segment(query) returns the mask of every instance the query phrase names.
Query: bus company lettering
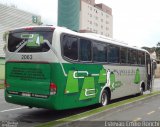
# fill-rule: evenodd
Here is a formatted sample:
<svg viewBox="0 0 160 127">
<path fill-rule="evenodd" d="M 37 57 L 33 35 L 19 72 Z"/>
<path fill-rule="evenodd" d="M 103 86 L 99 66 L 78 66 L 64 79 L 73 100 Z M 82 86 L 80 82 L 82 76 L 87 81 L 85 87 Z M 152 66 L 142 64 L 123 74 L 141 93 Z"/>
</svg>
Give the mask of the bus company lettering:
<svg viewBox="0 0 160 127">
<path fill-rule="evenodd" d="M 115 70 L 112 72 L 117 72 L 119 76 L 120 75 L 135 75 L 136 74 L 136 70 L 132 69 L 127 69 L 129 70 Z"/>
</svg>

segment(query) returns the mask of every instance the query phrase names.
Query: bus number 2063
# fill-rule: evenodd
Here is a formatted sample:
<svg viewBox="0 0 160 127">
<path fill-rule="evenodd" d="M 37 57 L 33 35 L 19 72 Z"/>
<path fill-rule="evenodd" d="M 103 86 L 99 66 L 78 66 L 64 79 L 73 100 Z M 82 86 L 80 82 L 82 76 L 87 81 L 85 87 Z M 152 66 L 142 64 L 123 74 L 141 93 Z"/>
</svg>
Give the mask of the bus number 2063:
<svg viewBox="0 0 160 127">
<path fill-rule="evenodd" d="M 22 55 L 21 59 L 26 60 L 31 60 L 32 59 L 32 55 Z"/>
</svg>

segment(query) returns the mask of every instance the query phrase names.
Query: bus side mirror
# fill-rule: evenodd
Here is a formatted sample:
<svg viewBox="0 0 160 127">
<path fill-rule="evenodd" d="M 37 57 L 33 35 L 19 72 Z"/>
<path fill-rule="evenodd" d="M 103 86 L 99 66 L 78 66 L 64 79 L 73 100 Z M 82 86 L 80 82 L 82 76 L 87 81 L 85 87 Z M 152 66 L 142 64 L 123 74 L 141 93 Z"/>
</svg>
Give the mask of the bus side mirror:
<svg viewBox="0 0 160 127">
<path fill-rule="evenodd" d="M 3 41 L 6 42 L 6 33 L 4 33 L 3 36 Z"/>
<path fill-rule="evenodd" d="M 3 38 L 4 44 L 3 51 L 6 52 L 6 47 L 7 35 L 10 33 L 6 32 L 3 34 Z"/>
<path fill-rule="evenodd" d="M 3 41 L 6 42 L 7 40 L 7 36 L 9 33 L 10 32 L 5 32 L 3 35 Z"/>
</svg>

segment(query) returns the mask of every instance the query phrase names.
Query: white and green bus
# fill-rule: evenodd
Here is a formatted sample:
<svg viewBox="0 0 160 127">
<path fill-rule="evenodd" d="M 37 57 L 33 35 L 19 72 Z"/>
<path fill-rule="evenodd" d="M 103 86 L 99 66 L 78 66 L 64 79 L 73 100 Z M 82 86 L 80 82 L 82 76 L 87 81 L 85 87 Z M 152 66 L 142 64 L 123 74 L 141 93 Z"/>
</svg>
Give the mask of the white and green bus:
<svg viewBox="0 0 160 127">
<path fill-rule="evenodd" d="M 10 30 L 5 34 L 4 39 L 6 42 L 5 51 L 6 55 L 5 74 L 5 98 L 7 102 L 32 107 L 44 108 L 57 110 L 68 109 L 87 106 L 99 103 L 103 106 L 107 104 L 110 100 L 136 94 L 142 94 L 145 90 L 150 89 L 152 82 L 152 65 L 149 53 L 145 50 L 136 47 L 132 47 L 126 44 L 100 35 L 89 33 L 78 33 L 65 28 L 48 26 L 44 27 L 27 27 Z"/>
</svg>

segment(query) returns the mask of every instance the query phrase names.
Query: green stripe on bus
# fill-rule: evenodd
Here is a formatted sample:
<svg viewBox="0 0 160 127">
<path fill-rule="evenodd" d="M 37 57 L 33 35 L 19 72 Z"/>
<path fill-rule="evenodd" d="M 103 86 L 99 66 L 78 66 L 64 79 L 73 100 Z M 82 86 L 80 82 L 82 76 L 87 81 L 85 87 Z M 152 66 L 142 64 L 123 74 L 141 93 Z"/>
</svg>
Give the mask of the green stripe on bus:
<svg viewBox="0 0 160 127">
<path fill-rule="evenodd" d="M 92 98 L 94 98 L 96 93 L 95 86 L 94 77 L 85 77 L 84 80 L 83 86 L 81 92 L 79 100 L 84 100 Z"/>
<path fill-rule="evenodd" d="M 139 84 L 140 82 L 140 72 L 138 68 L 137 67 L 135 78 L 134 82 L 135 84 Z"/>
<path fill-rule="evenodd" d="M 66 89 L 65 88 L 67 94 L 68 93 L 74 93 L 79 92 L 78 83 L 78 79 L 76 79 L 73 77 L 74 71 L 69 71 L 67 80 Z"/>
<path fill-rule="evenodd" d="M 101 70 L 100 71 L 98 83 L 106 83 L 107 80 L 106 75 L 106 70 L 104 68 Z"/>
</svg>

